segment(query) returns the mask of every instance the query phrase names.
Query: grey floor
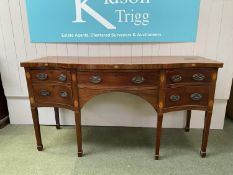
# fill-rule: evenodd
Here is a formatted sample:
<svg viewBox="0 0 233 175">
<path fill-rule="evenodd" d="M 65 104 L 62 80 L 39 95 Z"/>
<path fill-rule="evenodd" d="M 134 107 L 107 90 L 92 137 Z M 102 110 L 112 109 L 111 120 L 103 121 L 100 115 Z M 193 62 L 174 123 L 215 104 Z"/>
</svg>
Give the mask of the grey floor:
<svg viewBox="0 0 233 175">
<path fill-rule="evenodd" d="M 201 142 L 202 130 L 198 129 L 192 129 L 189 133 L 185 133 L 182 129 L 163 129 L 161 144 L 161 160 L 157 161 L 153 160 L 154 150 L 154 129 L 148 128 L 134 128 L 112 127 L 83 127 L 83 147 L 85 155 L 81 158 L 76 157 L 76 144 L 74 127 L 64 127 L 60 130 L 56 130 L 54 126 L 42 126 L 42 135 L 43 143 L 45 148 L 43 152 L 37 152 L 35 145 L 34 131 L 32 125 L 10 125 L 0 131 L 0 175 L 72 175 L 109 175 L 113 174 L 122 175 L 130 174 L 137 175 L 183 175 L 206 175 L 212 174 L 229 175 L 233 174 L 233 120 L 226 119 L 224 130 L 211 130 L 209 139 L 208 154 L 206 159 L 200 158 L 199 151 Z"/>
</svg>

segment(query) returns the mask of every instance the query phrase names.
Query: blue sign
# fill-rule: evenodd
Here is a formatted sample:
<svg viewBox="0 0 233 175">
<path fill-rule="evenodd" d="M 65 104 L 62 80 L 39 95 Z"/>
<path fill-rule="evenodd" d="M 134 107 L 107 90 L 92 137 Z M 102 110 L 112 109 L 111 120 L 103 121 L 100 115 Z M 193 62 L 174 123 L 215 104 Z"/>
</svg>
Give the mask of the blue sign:
<svg viewBox="0 0 233 175">
<path fill-rule="evenodd" d="M 196 38 L 197 28 L 199 13 L 200 0 L 27 0 L 27 10 L 29 21 L 30 34 L 32 42 L 194 42 Z"/>
</svg>

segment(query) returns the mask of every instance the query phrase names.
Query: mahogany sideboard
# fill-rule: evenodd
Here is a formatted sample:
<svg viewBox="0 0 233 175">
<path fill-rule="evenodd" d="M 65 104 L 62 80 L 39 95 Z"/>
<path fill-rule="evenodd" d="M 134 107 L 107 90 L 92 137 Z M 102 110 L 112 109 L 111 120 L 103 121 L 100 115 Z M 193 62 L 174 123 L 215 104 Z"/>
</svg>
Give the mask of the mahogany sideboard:
<svg viewBox="0 0 233 175">
<path fill-rule="evenodd" d="M 191 114 L 191 110 L 198 110 L 205 111 L 205 118 L 200 155 L 205 158 L 213 107 L 216 81 L 218 68 L 222 67 L 223 63 L 200 57 L 194 56 L 176 56 L 172 57 L 168 56 L 161 57 L 151 56 L 146 57 L 58 57 L 46 57 L 20 63 L 25 69 L 32 115 L 37 143 L 37 150 L 43 151 L 38 113 L 38 107 L 54 107 L 56 124 L 56 128 L 60 129 L 59 116 L 59 108 L 66 108 L 74 111 L 78 152 L 79 157 L 83 156 L 82 143 L 81 120 L 81 109 L 88 100 L 97 95 L 108 92 L 118 91 L 125 92 L 140 96 L 152 105 L 157 112 L 157 124 L 155 140 L 155 159 L 159 160 L 160 141 L 162 126 L 163 114 L 171 111 L 186 110 L 187 116 L 185 130 L 189 132 Z"/>
</svg>

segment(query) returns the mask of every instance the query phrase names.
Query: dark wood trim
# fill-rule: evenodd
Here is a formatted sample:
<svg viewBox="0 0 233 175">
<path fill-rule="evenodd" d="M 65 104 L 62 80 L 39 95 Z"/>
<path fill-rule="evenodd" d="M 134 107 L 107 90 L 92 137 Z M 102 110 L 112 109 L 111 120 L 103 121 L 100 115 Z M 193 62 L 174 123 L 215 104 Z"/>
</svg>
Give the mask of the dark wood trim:
<svg viewBox="0 0 233 175">
<path fill-rule="evenodd" d="M 42 151 L 43 150 L 43 146 L 41 138 L 41 134 L 39 121 L 38 110 L 36 107 L 32 107 L 31 109 L 33 122 L 34 126 L 35 133 L 37 142 L 37 147 L 38 151 Z"/>
<path fill-rule="evenodd" d="M 81 118 L 81 109 L 79 96 L 78 81 L 77 72 L 76 70 L 72 70 L 71 73 L 72 82 L 73 96 L 73 103 L 75 115 L 76 131 L 76 136 L 78 153 L 78 157 L 82 157 L 83 156 L 82 143 L 82 135 Z"/>
<path fill-rule="evenodd" d="M 55 107 L 54 106 L 55 119 L 56 125 L 56 129 L 60 129 L 60 125 L 59 112 L 59 108 Z"/>
<path fill-rule="evenodd" d="M 138 58 L 148 60 L 147 62 L 143 62 L 143 64 L 134 64 L 132 57 L 124 57 L 125 60 L 127 60 L 127 63 L 121 64 L 119 57 L 109 57 L 109 62 L 104 62 L 106 63 L 100 64 L 103 57 L 73 57 L 55 56 L 52 57 L 45 57 L 37 59 L 30 61 L 22 62 L 21 65 L 23 67 L 31 67 L 33 68 L 38 67 L 43 68 L 50 67 L 55 68 L 53 67 L 60 68 L 73 68 L 81 70 L 92 70 L 96 69 L 101 70 L 125 70 L 132 69 L 132 65 L 134 70 L 139 70 L 152 69 L 150 70 L 159 69 L 182 68 L 190 68 L 190 67 L 194 68 L 198 67 L 199 68 L 211 68 L 215 67 L 218 68 L 223 66 L 223 63 L 205 58 L 196 56 L 148 56 L 139 57 L 135 56 L 134 58 L 138 61 Z"/>
<path fill-rule="evenodd" d="M 208 108 L 205 113 L 204 127 L 203 131 L 202 142 L 201 147 L 200 154 L 202 158 L 205 158 L 207 153 L 207 149 L 208 139 L 210 127 L 212 115 L 213 108 L 214 102 L 215 90 L 216 86 L 217 76 L 218 71 L 216 68 L 216 71 L 212 73 L 212 78 L 211 85 L 209 87 L 209 94 L 208 104 Z"/>
<path fill-rule="evenodd" d="M 4 118 L 0 120 L 0 129 L 1 129 L 8 125 L 9 123 L 10 125 L 10 121 L 9 116 L 8 116 L 4 117 Z"/>
<path fill-rule="evenodd" d="M 188 132 L 190 131 L 190 126 L 191 114 L 191 110 L 187 110 L 186 120 L 185 131 Z"/>
<path fill-rule="evenodd" d="M 212 112 L 208 111 L 207 112 L 206 110 L 205 115 L 204 129 L 203 132 L 202 143 L 200 153 L 201 157 L 204 158 L 206 157 L 207 152 L 206 152 L 208 140 L 209 132 L 211 122 Z"/>
<path fill-rule="evenodd" d="M 157 122 L 156 137 L 156 141 L 155 146 L 156 144 L 155 151 L 155 160 L 159 160 L 160 156 L 159 151 L 160 153 L 160 146 L 161 136 L 162 130 L 163 114 L 161 113 L 160 112 L 157 116 Z"/>
</svg>

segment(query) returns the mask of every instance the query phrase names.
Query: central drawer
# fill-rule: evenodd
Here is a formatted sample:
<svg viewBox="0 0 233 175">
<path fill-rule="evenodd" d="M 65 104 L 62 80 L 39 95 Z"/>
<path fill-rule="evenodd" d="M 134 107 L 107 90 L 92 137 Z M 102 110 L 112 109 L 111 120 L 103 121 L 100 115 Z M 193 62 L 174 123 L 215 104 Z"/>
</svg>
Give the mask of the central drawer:
<svg viewBox="0 0 233 175">
<path fill-rule="evenodd" d="M 159 83 L 159 73 L 158 71 L 148 72 L 150 71 L 142 72 L 144 71 L 140 72 L 136 71 L 138 72 L 78 72 L 78 83 L 80 88 L 84 87 L 97 86 L 102 86 L 111 87 L 118 86 L 116 87 L 122 86 L 120 87 L 126 86 L 124 87 L 135 86 L 157 86 Z"/>
</svg>

